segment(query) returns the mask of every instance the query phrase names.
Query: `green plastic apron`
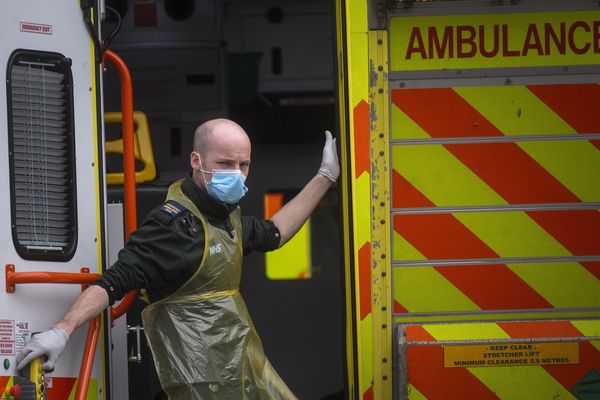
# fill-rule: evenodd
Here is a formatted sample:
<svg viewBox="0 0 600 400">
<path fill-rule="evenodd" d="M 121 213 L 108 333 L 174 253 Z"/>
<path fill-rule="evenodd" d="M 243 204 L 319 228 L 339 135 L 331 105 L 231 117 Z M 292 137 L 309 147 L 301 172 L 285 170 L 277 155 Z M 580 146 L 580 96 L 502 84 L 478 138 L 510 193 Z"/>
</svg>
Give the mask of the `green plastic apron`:
<svg viewBox="0 0 600 400">
<path fill-rule="evenodd" d="M 167 198 L 176 200 L 193 212 L 202 222 L 205 233 L 205 246 L 203 260 L 194 275 L 179 289 L 169 296 L 146 307 L 142 314 L 145 333 L 153 354 L 158 375 L 163 389 L 172 400 L 208 399 L 297 399 L 281 379 L 268 361 L 239 290 L 242 260 L 241 216 L 239 207 L 229 215 L 233 228 L 233 238 L 226 232 L 208 224 L 195 205 L 181 191 L 181 180 L 169 187 Z"/>
</svg>

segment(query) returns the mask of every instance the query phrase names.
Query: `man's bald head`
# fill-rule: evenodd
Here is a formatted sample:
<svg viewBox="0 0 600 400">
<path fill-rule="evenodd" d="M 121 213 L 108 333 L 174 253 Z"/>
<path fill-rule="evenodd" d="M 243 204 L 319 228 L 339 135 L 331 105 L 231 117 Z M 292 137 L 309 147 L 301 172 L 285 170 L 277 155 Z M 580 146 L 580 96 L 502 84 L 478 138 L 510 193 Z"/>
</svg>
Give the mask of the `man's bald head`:
<svg viewBox="0 0 600 400">
<path fill-rule="evenodd" d="M 224 135 L 240 133 L 247 136 L 242 127 L 233 121 L 228 119 L 220 118 L 207 121 L 197 127 L 194 134 L 193 145 L 193 151 L 199 152 L 202 157 L 205 157 L 211 148 L 213 140 L 213 135 L 220 133 Z"/>
<path fill-rule="evenodd" d="M 249 171 L 251 152 L 251 145 L 250 140 L 243 128 L 233 121 L 226 119 L 214 119 L 201 124 L 196 130 L 194 135 L 193 150 L 190 155 L 190 165 L 193 171 L 192 176 L 194 180 L 200 187 L 204 187 L 206 183 L 212 179 L 212 171 L 225 169 L 240 170 L 246 177 Z"/>
</svg>

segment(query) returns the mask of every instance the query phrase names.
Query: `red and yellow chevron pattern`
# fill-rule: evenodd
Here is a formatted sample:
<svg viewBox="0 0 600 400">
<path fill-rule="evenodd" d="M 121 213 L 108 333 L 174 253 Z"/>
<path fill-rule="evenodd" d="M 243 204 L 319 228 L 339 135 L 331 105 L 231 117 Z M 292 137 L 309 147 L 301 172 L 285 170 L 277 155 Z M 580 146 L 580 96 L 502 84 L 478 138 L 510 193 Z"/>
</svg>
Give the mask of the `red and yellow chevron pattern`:
<svg viewBox="0 0 600 400">
<path fill-rule="evenodd" d="M 600 84 L 563 84 L 555 85 L 437 88 L 431 89 L 397 89 L 392 92 L 392 135 L 397 144 L 393 146 L 393 206 L 395 211 L 414 210 L 407 213 L 399 212 L 393 216 L 394 260 L 403 264 L 394 271 L 394 309 L 395 313 L 600 307 L 600 262 L 585 259 L 600 256 L 600 212 L 592 205 L 599 202 L 600 142 L 581 135 L 600 132 L 600 116 L 594 108 L 600 101 Z M 445 260 L 473 260 L 467 265 L 443 265 Z M 429 260 L 428 266 L 409 265 L 423 260 Z M 513 262 L 498 262 L 499 257 Z"/>
</svg>

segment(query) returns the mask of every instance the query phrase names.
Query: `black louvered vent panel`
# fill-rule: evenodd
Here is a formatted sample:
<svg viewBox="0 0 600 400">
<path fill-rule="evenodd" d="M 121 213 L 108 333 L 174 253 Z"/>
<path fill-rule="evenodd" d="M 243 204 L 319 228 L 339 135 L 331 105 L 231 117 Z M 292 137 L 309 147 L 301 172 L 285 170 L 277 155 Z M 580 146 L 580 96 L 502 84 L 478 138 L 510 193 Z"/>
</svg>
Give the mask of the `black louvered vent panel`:
<svg viewBox="0 0 600 400">
<path fill-rule="evenodd" d="M 23 258 L 32 259 L 66 260 L 72 257 L 76 243 L 74 145 L 71 72 L 69 61 L 59 54 L 25 51 L 17 51 L 12 55 L 8 73 L 9 143 L 11 174 L 11 200 L 13 239 L 18 252 Z"/>
</svg>

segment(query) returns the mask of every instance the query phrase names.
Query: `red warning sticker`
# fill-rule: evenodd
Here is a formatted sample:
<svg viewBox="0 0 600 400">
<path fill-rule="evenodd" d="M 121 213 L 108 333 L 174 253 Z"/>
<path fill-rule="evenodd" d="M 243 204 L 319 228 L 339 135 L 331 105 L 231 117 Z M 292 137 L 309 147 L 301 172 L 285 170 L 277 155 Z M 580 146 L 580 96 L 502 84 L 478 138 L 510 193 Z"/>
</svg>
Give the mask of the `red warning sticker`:
<svg viewBox="0 0 600 400">
<path fill-rule="evenodd" d="M 41 24 L 37 23 L 25 22 L 20 22 L 20 31 L 33 33 L 40 34 L 52 35 L 52 25 Z"/>
<path fill-rule="evenodd" d="M 15 329 L 14 320 L 0 320 L 0 356 L 11 356 L 15 354 Z"/>
</svg>

